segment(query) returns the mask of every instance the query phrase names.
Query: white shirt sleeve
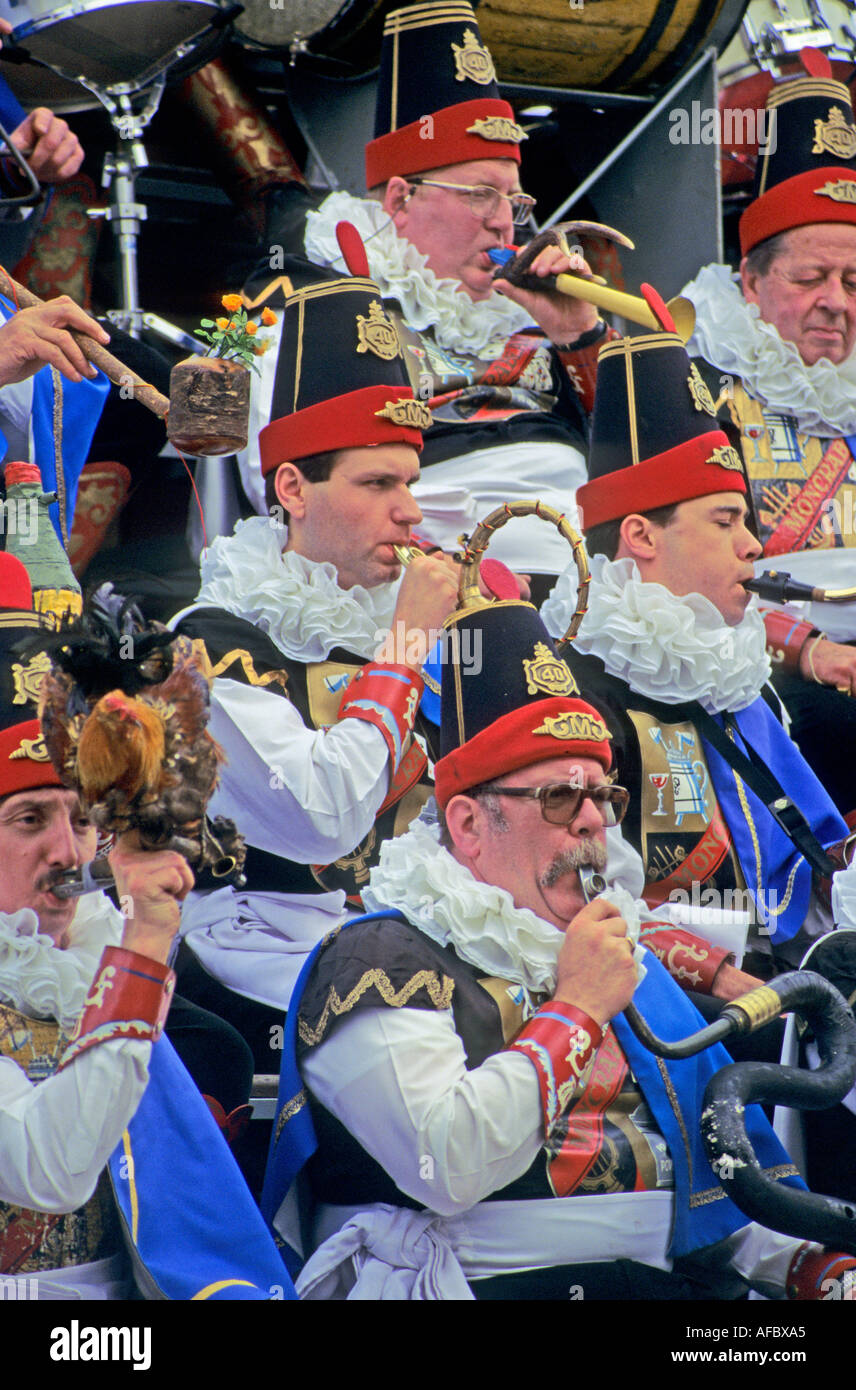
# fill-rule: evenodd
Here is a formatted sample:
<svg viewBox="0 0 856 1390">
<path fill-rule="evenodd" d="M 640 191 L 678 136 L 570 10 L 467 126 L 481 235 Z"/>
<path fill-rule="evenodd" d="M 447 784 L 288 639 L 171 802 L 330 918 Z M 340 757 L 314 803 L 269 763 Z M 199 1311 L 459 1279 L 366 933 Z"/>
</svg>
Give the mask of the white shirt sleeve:
<svg viewBox="0 0 856 1390">
<path fill-rule="evenodd" d="M 368 834 L 389 788 L 389 754 L 381 731 L 362 719 L 348 718 L 325 730 L 308 729 L 294 706 L 279 695 L 222 678 L 215 681 L 212 698 L 210 732 L 223 747 L 228 760 L 220 775 L 220 785 L 211 803 L 211 813 L 231 816 L 254 847 L 300 862 L 324 864 L 353 850 Z"/>
<path fill-rule="evenodd" d="M 147 1084 L 150 1042 L 118 1039 L 90 1048 L 65 1069 L 35 1086 L 11 1058 L 0 1056 L 0 1199 L 17 1205 L 49 1212 L 71 1212 L 88 1200 L 112 1152 L 138 1106 Z"/>
<path fill-rule="evenodd" d="M 539 1086 L 534 1066 L 520 1053 L 503 1051 L 468 1072 L 464 1052 L 449 1011 L 383 1008 L 363 1011 L 339 1022 L 328 1039 L 306 1057 L 301 1067 L 309 1088 L 382 1166 L 402 1191 L 438 1214 L 449 1216 L 466 1210 L 526 1172 L 543 1142 L 543 1120 Z"/>
</svg>

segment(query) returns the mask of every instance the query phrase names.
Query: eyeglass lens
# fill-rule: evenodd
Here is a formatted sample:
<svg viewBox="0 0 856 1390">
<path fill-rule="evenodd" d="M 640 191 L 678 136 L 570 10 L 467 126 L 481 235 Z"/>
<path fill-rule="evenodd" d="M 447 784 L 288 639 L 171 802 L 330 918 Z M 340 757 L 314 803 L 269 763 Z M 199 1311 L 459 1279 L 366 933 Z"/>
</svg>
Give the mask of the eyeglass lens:
<svg viewBox="0 0 856 1390">
<path fill-rule="evenodd" d="M 611 786 L 587 789 L 559 785 L 542 789 L 541 800 L 545 819 L 554 824 L 569 824 L 577 815 L 584 797 L 588 796 L 597 807 L 606 825 L 610 826 L 618 824 L 623 818 L 627 803 L 627 794 L 625 789 Z"/>
</svg>

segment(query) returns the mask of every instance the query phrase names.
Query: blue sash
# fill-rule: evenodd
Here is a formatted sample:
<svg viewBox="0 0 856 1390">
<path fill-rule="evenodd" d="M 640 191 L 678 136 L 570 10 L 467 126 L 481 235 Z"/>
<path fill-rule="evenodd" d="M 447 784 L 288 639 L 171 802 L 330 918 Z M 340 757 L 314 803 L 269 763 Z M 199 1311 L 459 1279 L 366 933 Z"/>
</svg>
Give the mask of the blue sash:
<svg viewBox="0 0 856 1390">
<path fill-rule="evenodd" d="M 622 1013 L 612 1020 L 613 1027 L 667 1145 L 675 1167 L 675 1221 L 669 1253 L 674 1258 L 719 1241 L 749 1223 L 747 1217 L 732 1203 L 707 1161 L 699 1129 L 705 1087 L 713 1074 L 733 1060 L 720 1043 L 688 1059 L 663 1061 L 646 1049 L 631 1030 Z M 651 952 L 645 957 L 646 977 L 636 989 L 633 1001 L 655 1033 L 665 1041 L 678 1041 L 705 1026 L 705 1020 Z M 800 1188 L 805 1186 L 758 1104 L 746 1108 L 746 1129 L 761 1167 L 770 1176 Z"/>
<path fill-rule="evenodd" d="M 40 467 L 43 490 L 65 492 L 63 522 L 67 536 L 71 533 L 78 483 L 110 386 L 108 379 L 100 371 L 95 379 L 74 383 L 60 377 L 58 396 L 55 391 L 53 373 L 46 365 L 33 375 L 33 422 L 34 456 L 33 461 Z M 12 302 L 0 295 L 0 313 L 5 323 L 15 311 Z M 59 502 L 50 506 L 50 514 L 58 536 L 62 541 Z M 0 439 L 5 449 L 7 442 L 0 427 Z M 57 487 L 58 478 L 62 480 L 63 489 Z"/>
<path fill-rule="evenodd" d="M 730 1201 L 707 1162 L 699 1131 L 704 1091 L 711 1074 L 732 1060 L 720 1045 L 683 1061 L 661 1062 L 640 1044 L 621 1014 L 612 1021 L 615 1031 L 673 1158 L 675 1175 L 675 1224 L 669 1253 L 675 1258 L 718 1241 L 748 1223 L 748 1218 Z M 303 967 L 290 1001 L 286 1024 L 277 1111 L 261 1202 L 263 1215 L 271 1223 L 301 1169 L 318 1147 L 296 1058 L 297 1019 L 303 991 L 325 941 L 316 946 Z M 647 973 L 633 999 L 655 1032 L 667 1041 L 680 1039 L 704 1026 L 704 1020 L 651 952 L 646 957 Z M 747 1109 L 747 1129 L 762 1168 L 793 1186 L 804 1186 L 758 1105 Z M 401 911 L 379 911 L 345 924 L 340 930 L 348 930 L 360 922 L 385 918 L 407 921 Z M 296 1275 L 302 1262 L 298 1252 L 286 1245 L 284 1254 L 291 1272 Z"/>
<path fill-rule="evenodd" d="M 175 1300 L 261 1300 L 297 1298 L 289 1275 L 230 1151 L 202 1097 L 165 1035 L 152 1048 L 149 1082 L 141 1102 L 109 1164 L 112 1183 L 135 1262 L 140 1262 L 164 1298 Z"/>
<path fill-rule="evenodd" d="M 749 814 L 747 819 L 733 770 L 707 740 L 703 742 L 715 793 L 731 833 L 743 873 L 773 943 L 788 941 L 800 928 L 807 914 L 812 888 L 812 870 L 759 798 L 740 779 Z M 849 833 L 836 807 L 764 699 L 760 697 L 734 717 L 740 731 L 802 813 L 823 846 L 837 842 Z M 757 890 L 759 875 L 764 897 L 759 902 Z"/>
</svg>

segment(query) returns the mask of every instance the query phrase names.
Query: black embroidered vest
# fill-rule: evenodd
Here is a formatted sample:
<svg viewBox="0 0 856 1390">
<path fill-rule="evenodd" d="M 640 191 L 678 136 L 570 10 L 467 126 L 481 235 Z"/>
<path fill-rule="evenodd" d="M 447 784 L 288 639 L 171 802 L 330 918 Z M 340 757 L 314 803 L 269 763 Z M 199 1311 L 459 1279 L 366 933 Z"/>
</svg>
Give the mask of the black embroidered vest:
<svg viewBox="0 0 856 1390">
<path fill-rule="evenodd" d="M 305 663 L 285 656 L 270 638 L 249 622 L 219 609 L 209 607 L 195 609 L 182 620 L 176 631 L 203 642 L 213 674 L 254 686 L 260 686 L 292 702 L 308 728 L 320 729 L 335 724 L 344 689 L 353 673 L 365 664 L 365 660 L 336 647 L 322 662 Z M 432 761 L 435 756 L 430 739 L 437 739 L 438 729 L 417 715 L 414 738 L 405 754 L 393 782 L 398 795 L 387 799 L 368 834 L 354 850 L 330 864 L 306 866 L 249 845 L 245 869 L 248 891 L 272 891 L 284 893 L 318 893 L 342 888 L 351 904 L 360 907 L 360 894 L 378 857 L 384 840 L 402 833 L 421 810 L 433 790 L 422 750 L 424 745 Z"/>
<path fill-rule="evenodd" d="M 459 958 L 452 948 L 439 947 L 411 924 L 392 918 L 353 924 L 335 934 L 321 953 L 299 1004 L 298 1059 L 322 1042 L 339 1019 L 358 1009 L 395 1008 L 450 1010 L 471 1071 L 498 1052 L 519 1032 L 524 1020 L 524 991 L 512 982 L 487 976 Z M 653 1189 L 672 1186 L 672 1166 L 667 1147 L 611 1033 L 598 1052 L 598 1083 L 611 1097 L 601 1112 L 572 1106 L 557 1121 L 529 1169 L 515 1181 L 489 1195 L 486 1200 L 519 1200 Z M 307 1167 L 314 1198 L 323 1203 L 353 1205 L 383 1202 L 418 1210 L 422 1205 L 400 1190 L 382 1167 L 324 1106 L 308 1092 L 319 1148 Z"/>
</svg>

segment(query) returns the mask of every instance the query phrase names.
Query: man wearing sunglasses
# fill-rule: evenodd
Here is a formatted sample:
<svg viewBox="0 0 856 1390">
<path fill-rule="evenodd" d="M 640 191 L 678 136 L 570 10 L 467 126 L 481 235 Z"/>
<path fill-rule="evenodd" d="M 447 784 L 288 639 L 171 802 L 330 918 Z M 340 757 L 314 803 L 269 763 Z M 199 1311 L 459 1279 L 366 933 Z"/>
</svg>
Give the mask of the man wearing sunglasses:
<svg viewBox="0 0 856 1390">
<path fill-rule="evenodd" d="M 489 52 L 480 42 L 472 7 L 457 2 L 440 7 L 410 6 L 386 17 L 374 136 L 366 148 L 366 197 L 338 189 L 307 215 L 311 195 L 292 184 L 283 195 L 283 219 L 270 241 L 295 246 L 300 225 L 300 251 L 312 263 L 343 271 L 335 229 L 342 219 L 355 225 L 364 243 L 371 275 L 398 327 L 414 392 L 433 409 L 434 425 L 426 434 L 422 479 L 413 490 L 425 517 L 420 531 L 443 550 L 457 550 L 459 536 L 504 501 L 535 497 L 566 512 L 575 487 L 584 480 L 584 409 L 589 407 L 598 344 L 606 330 L 593 308 L 554 291 L 534 293 L 494 281 L 493 250 L 530 239 L 534 200 L 522 190 L 520 145 L 527 138 L 510 105 L 500 99 Z M 554 577 L 565 565 L 562 539 L 527 518 L 499 535 L 492 554 L 516 570 Z M 543 277 L 563 271 L 590 274 L 582 255 L 550 245 L 534 261 L 534 274 Z M 277 396 L 275 354 L 267 354 L 253 402 L 254 424 L 264 427 Z M 253 442 L 240 460 L 244 485 L 260 513 L 264 511 L 257 453 Z M 250 299 L 277 293 L 267 256 L 260 276 L 247 286 Z M 282 264 L 297 289 L 308 275 L 305 261 Z"/>
<path fill-rule="evenodd" d="M 740 1296 L 748 1283 L 781 1298 L 788 1285 L 810 1297 L 809 1284 L 788 1274 L 800 1255 L 815 1269 L 820 1252 L 747 1223 L 717 1183 L 698 1144 L 698 1106 L 708 1072 L 728 1060 L 722 1049 L 665 1067 L 639 1045 L 621 1014 L 631 999 L 654 1029 L 683 1037 L 700 1026 L 699 1015 L 652 954 L 634 944 L 648 912 L 630 889 L 641 884 L 637 860 L 614 827 L 626 808 L 627 792 L 611 782 L 611 738 L 597 710 L 575 696 L 544 693 L 573 681 L 532 610 L 510 606 L 458 622 L 484 624 L 484 640 L 504 638 L 497 662 L 479 676 L 443 683 L 443 755 L 435 768 L 440 827 L 420 820 L 384 849 L 365 896 L 375 915 L 349 925 L 321 946 L 298 1000 L 297 1074 L 284 1059 L 281 1113 L 263 1204 L 287 1240 L 295 1239 L 285 1198 L 300 1128 L 306 1145 L 308 1118 L 290 1099 L 305 1086 L 316 1146 L 304 1190 L 313 1193 L 315 1249 L 296 1285 L 302 1298 L 437 1299 L 666 1299 Z M 795 1171 L 762 1119 L 755 1118 L 752 1141 L 762 1168 L 793 1184 Z M 582 885 L 587 865 L 606 877 L 605 894 L 588 903 Z"/>
</svg>

